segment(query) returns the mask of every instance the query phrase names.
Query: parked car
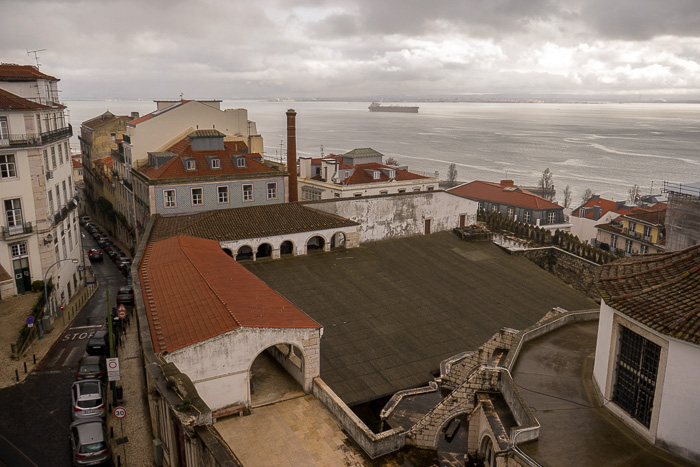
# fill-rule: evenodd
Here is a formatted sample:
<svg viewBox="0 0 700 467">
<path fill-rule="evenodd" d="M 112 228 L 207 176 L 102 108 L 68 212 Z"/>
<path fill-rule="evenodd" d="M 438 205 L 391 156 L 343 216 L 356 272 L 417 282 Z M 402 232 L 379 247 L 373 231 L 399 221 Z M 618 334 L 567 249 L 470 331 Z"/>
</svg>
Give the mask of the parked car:
<svg viewBox="0 0 700 467">
<path fill-rule="evenodd" d="M 85 228 L 93 237 L 98 233 L 100 233 L 99 228 L 96 226 L 92 224 L 87 224 L 85 227 Z"/>
<path fill-rule="evenodd" d="M 76 380 L 91 379 L 98 379 L 105 382 L 106 378 L 106 372 L 105 357 L 100 355 L 93 355 L 85 354 L 81 360 L 76 375 Z"/>
<path fill-rule="evenodd" d="M 91 223 L 91 217 L 89 216 L 81 216 L 79 219 L 80 224 L 82 225 L 86 225 L 90 223 Z"/>
<path fill-rule="evenodd" d="M 106 427 L 103 421 L 98 417 L 93 417 L 83 420 L 79 420 L 71 423 L 69 431 L 72 450 L 72 462 L 74 466 L 79 466 L 110 465 L 112 460 L 108 440 Z"/>
<path fill-rule="evenodd" d="M 82 419 L 106 416 L 105 405 L 106 407 L 102 381 L 94 379 L 80 380 L 74 382 L 71 387 L 72 413 L 73 420 L 77 420 Z"/>
<path fill-rule="evenodd" d="M 127 258 L 128 259 L 122 260 L 117 264 L 117 266 L 126 277 L 129 273 L 131 268 L 131 260 Z"/>
<path fill-rule="evenodd" d="M 111 241 L 108 237 L 104 236 L 100 236 L 95 239 L 98 244 L 100 248 L 104 249 L 111 245 Z"/>
<path fill-rule="evenodd" d="M 116 246 L 112 245 L 112 246 L 107 247 L 106 252 L 109 257 L 113 260 L 118 256 L 124 254 Z"/>
<path fill-rule="evenodd" d="M 109 341 L 108 332 L 105 328 L 100 330 L 96 331 L 94 335 L 88 340 L 86 347 L 86 352 L 90 355 L 100 355 L 109 356 Z"/>
<path fill-rule="evenodd" d="M 97 249 L 90 249 L 88 253 L 88 254 L 90 261 L 103 261 L 103 254 L 101 250 Z"/>
<path fill-rule="evenodd" d="M 117 293 L 116 300 L 117 305 L 121 304 L 134 306 L 134 294 L 133 287 L 129 286 L 123 286 L 119 288 Z"/>
</svg>

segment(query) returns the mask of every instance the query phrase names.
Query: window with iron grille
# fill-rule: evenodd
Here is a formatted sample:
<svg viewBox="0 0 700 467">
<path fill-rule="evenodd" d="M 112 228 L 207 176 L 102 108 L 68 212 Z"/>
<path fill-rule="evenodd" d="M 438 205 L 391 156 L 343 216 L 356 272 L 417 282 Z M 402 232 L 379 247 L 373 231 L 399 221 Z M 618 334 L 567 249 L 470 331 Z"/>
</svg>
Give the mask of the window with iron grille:
<svg viewBox="0 0 700 467">
<path fill-rule="evenodd" d="M 621 326 L 619 340 L 619 352 L 616 365 L 616 380 L 614 386 L 612 400 L 622 409 L 649 429 L 651 420 L 659 362 L 661 351 L 661 347 L 630 330 Z"/>
<path fill-rule="evenodd" d="M 27 243 L 25 242 L 20 242 L 22 243 L 18 243 L 11 245 L 11 254 L 12 258 L 16 258 L 23 257 L 28 255 Z"/>
</svg>

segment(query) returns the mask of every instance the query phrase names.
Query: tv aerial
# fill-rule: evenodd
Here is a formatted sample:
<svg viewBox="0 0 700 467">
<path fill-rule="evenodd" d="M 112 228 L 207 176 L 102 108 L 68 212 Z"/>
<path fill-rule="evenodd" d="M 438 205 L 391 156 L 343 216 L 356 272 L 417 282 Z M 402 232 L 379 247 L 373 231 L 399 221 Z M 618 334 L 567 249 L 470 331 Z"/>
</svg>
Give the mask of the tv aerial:
<svg viewBox="0 0 700 467">
<path fill-rule="evenodd" d="M 28 56 L 33 53 L 35 58 L 37 70 L 40 66 L 40 64 L 38 58 L 38 52 L 46 51 L 48 49 L 36 49 L 38 50 L 33 50 L 31 51 L 27 50 L 27 52 Z"/>
</svg>

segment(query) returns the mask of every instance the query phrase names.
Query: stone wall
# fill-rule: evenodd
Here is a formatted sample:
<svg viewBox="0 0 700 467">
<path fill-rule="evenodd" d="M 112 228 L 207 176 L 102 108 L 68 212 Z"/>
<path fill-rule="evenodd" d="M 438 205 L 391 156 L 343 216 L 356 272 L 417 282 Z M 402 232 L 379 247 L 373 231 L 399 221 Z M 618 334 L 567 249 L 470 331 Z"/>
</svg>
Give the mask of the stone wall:
<svg viewBox="0 0 700 467">
<path fill-rule="evenodd" d="M 331 413 L 341 426 L 358 444 L 373 459 L 400 449 L 405 445 L 405 433 L 399 428 L 390 430 L 377 434 L 371 431 L 347 405 L 324 383 L 320 377 L 314 378 L 313 394 Z"/>
</svg>

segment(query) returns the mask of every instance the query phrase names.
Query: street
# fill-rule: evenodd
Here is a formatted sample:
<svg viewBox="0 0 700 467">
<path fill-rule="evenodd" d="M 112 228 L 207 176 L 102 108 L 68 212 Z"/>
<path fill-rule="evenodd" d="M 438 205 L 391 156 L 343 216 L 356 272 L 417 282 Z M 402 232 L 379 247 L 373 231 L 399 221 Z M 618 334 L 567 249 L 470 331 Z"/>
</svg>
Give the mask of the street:
<svg viewBox="0 0 700 467">
<path fill-rule="evenodd" d="M 70 387 L 75 378 L 79 362 L 85 352 L 87 341 L 103 324 L 108 313 L 107 290 L 109 286 L 111 308 L 115 304 L 116 290 L 125 283 L 125 278 L 108 257 L 105 261 L 91 264 L 100 287 L 60 337 L 32 374 L 23 382 L 0 391 L 0 466 L 32 465 L 61 467 L 71 465 L 71 453 L 68 428 L 71 422 L 71 404 Z M 81 229 L 84 251 L 96 247 L 94 240 Z"/>
</svg>

